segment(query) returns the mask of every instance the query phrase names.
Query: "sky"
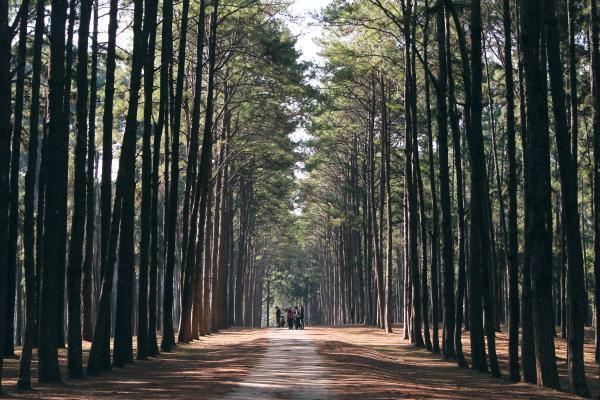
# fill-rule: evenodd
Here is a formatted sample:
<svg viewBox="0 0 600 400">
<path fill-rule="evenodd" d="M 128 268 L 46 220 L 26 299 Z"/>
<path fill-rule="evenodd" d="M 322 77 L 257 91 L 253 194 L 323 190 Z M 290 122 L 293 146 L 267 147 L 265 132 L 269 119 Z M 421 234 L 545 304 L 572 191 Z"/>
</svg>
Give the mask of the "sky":
<svg viewBox="0 0 600 400">
<path fill-rule="evenodd" d="M 323 63 L 323 59 L 319 54 L 321 49 L 319 45 L 316 41 L 323 33 L 323 29 L 315 17 L 319 12 L 331 2 L 331 0 L 294 0 L 291 4 L 289 10 L 289 14 L 284 17 L 284 21 L 292 33 L 297 38 L 296 48 L 301 54 L 300 60 L 314 63 L 318 65 Z M 307 135 L 303 128 L 299 127 L 291 136 L 294 141 L 306 139 Z"/>
<path fill-rule="evenodd" d="M 319 62 L 321 58 L 318 56 L 319 46 L 313 41 L 322 34 L 322 28 L 312 16 L 330 3 L 330 0 L 294 0 L 290 8 L 291 17 L 286 23 L 294 35 L 296 35 L 298 41 L 296 47 L 302 54 L 302 60 L 306 61 Z"/>
<path fill-rule="evenodd" d="M 292 33 L 297 38 L 296 49 L 302 54 L 300 60 L 317 64 L 321 63 L 323 59 L 319 56 L 320 46 L 314 41 L 322 35 L 322 28 L 313 16 L 329 3 L 332 0 L 294 0 L 290 7 L 290 16 L 284 20 Z M 296 142 L 307 140 L 310 136 L 303 127 L 298 127 L 289 137 Z M 294 171 L 295 178 L 298 180 L 306 179 L 307 176 L 303 168 L 303 163 L 298 162 Z M 295 205 L 293 212 L 297 215 L 302 214 L 302 209 L 301 205 Z"/>
</svg>

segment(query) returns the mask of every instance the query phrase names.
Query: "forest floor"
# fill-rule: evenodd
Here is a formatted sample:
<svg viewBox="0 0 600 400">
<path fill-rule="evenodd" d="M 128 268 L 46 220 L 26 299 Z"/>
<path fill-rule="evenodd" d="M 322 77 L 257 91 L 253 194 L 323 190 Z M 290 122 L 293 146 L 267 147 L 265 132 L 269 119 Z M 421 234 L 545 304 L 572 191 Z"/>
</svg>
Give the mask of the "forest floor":
<svg viewBox="0 0 600 400">
<path fill-rule="evenodd" d="M 505 333 L 497 334 L 498 353 L 504 377 L 500 379 L 468 369 L 460 369 L 452 362 L 442 360 L 440 356 L 413 347 L 402 338 L 402 330 L 398 326 L 392 335 L 364 325 L 331 328 L 311 327 L 303 331 L 290 331 L 286 329 L 232 329 L 204 337 L 193 343 L 178 346 L 174 353 L 162 353 L 160 357 L 147 361 L 139 361 L 128 367 L 81 380 L 66 379 L 63 385 L 35 384 L 36 365 L 34 361 L 34 391 L 24 392 L 15 389 L 18 372 L 18 359 L 6 360 L 3 386 L 11 398 L 22 399 L 237 399 L 413 399 L 567 399 L 575 398 L 567 393 L 549 390 L 523 383 L 511 384 L 506 380 L 507 362 L 506 358 L 507 338 Z M 586 349 L 588 381 L 595 396 L 600 395 L 600 382 L 597 368 L 593 362 L 593 349 L 591 331 Z M 564 390 L 569 388 L 566 373 L 566 349 L 564 340 L 558 339 L 557 353 Z M 467 359 L 469 350 L 468 331 L 463 339 Z M 61 366 L 66 365 L 65 351 L 61 350 Z"/>
</svg>

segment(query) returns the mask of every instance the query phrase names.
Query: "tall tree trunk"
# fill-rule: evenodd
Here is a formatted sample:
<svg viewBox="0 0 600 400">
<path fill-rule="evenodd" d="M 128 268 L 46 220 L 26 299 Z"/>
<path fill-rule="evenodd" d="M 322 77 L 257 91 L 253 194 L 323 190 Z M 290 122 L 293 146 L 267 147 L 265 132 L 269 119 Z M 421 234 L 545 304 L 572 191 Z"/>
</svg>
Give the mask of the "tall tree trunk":
<svg viewBox="0 0 600 400">
<path fill-rule="evenodd" d="M 209 177 L 208 181 L 205 222 L 204 231 L 202 235 L 203 239 L 203 250 L 201 259 L 203 268 L 202 279 L 202 302 L 203 306 L 202 311 L 201 330 L 208 334 L 211 332 L 211 314 L 210 310 L 212 285 L 211 285 L 213 265 L 212 264 L 211 252 L 213 240 L 212 232 L 213 230 L 213 203 L 214 181 Z M 245 319 L 247 326 L 251 326 L 250 321 L 250 316 L 249 311 L 252 304 L 251 298 L 247 297 L 244 302 L 246 307 L 245 311 L 248 313 Z M 250 290 L 251 287 L 246 288 Z M 212 156 L 211 161 L 212 164 Z"/>
<path fill-rule="evenodd" d="M 493 272 L 491 262 L 495 262 L 490 252 L 493 245 L 490 235 L 491 231 L 487 218 L 490 211 L 489 192 L 486 170 L 482 128 L 482 51 L 481 0 L 471 0 L 471 70 L 472 80 L 471 113 L 471 142 L 470 146 L 472 163 L 472 171 L 476 169 L 477 173 L 472 172 L 472 192 L 478 195 L 472 195 L 479 203 L 479 210 L 472 210 L 473 216 L 472 225 L 479 225 L 476 229 L 480 229 L 480 234 L 476 236 L 472 235 L 472 242 L 478 242 L 480 257 L 482 295 L 484 304 L 484 327 L 487 344 L 490 372 L 495 376 L 500 376 L 500 372 L 495 347 L 495 332 L 493 286 L 494 281 L 491 276 Z M 477 257 L 472 257 L 473 263 L 477 265 Z M 472 286 L 477 285 L 478 281 L 471 281 Z M 474 220 L 477 215 L 478 221 Z"/>
<path fill-rule="evenodd" d="M 224 145 L 222 140 L 225 133 L 225 127 L 223 126 L 221 135 L 221 139 L 219 143 L 219 153 L 215 161 L 216 169 L 216 181 L 214 193 L 214 216 L 212 236 L 213 240 L 211 259 L 212 270 L 210 311 L 211 317 L 211 332 L 219 332 L 219 317 L 220 309 L 219 300 L 220 296 L 219 291 L 220 285 L 219 280 L 220 276 L 219 267 L 219 250 L 220 238 L 219 231 L 221 227 L 221 219 L 223 216 L 221 206 L 221 201 L 223 194 L 223 177 L 222 173 L 223 169 Z M 267 318 L 269 309 L 269 298 L 267 298 Z M 270 297 L 269 290 L 267 290 L 267 296 Z"/>
<path fill-rule="evenodd" d="M 231 213 L 229 207 L 231 199 L 231 194 L 229 186 L 229 159 L 230 117 L 229 113 L 224 114 L 225 122 L 224 162 L 225 160 L 223 175 L 223 190 L 221 202 L 222 213 L 219 243 L 219 265 L 220 277 L 219 279 L 221 296 L 219 300 L 220 310 L 221 308 L 220 328 L 229 328 L 229 315 L 230 311 L 229 306 L 228 279 L 231 279 L 231 261 L 230 242 L 231 222 Z"/>
<path fill-rule="evenodd" d="M 21 263 L 17 262 L 16 280 L 17 284 L 16 293 L 16 323 L 15 344 L 18 346 L 22 346 L 23 314 L 23 286 L 22 282 L 23 278 L 23 272 Z M 22 251 L 22 248 L 19 247 L 18 251 Z"/>
<path fill-rule="evenodd" d="M 454 274 L 451 203 L 449 184 L 447 111 L 446 96 L 447 78 L 446 33 L 443 1 L 438 1 L 436 15 L 439 74 L 437 82 L 437 111 L 440 189 L 440 193 L 442 216 L 442 250 L 443 284 L 444 329 L 443 348 L 444 358 L 455 358 L 454 337 L 455 318 L 454 309 L 455 304 L 454 297 Z"/>
<path fill-rule="evenodd" d="M 385 88 L 385 82 L 382 77 L 381 82 L 382 135 L 382 146 L 384 159 L 382 161 L 385 168 L 385 191 L 386 213 L 386 226 L 387 232 L 386 255 L 385 278 L 385 299 L 384 322 L 384 326 L 387 333 L 392 333 L 392 264 L 393 260 L 392 251 L 393 242 L 392 241 L 393 230 L 392 223 L 392 202 L 390 178 L 390 171 L 391 133 L 388 125 L 387 110 L 387 100 Z M 384 185 L 383 181 L 381 184 Z"/>
<path fill-rule="evenodd" d="M 163 2 L 161 44 L 160 90 L 159 99 L 159 112 L 154 134 L 152 176 L 153 180 L 152 185 L 151 223 L 152 227 L 151 238 L 151 253 L 149 307 L 151 313 L 149 320 L 149 354 L 155 357 L 159 353 L 156 333 L 158 317 L 160 316 L 158 302 L 161 297 L 159 293 L 158 265 L 159 259 L 158 249 L 159 243 L 158 195 L 160 183 L 159 173 L 161 136 L 164 127 L 165 132 L 164 163 L 165 161 L 164 202 L 163 214 L 166 210 L 169 190 L 168 185 L 168 129 L 169 77 L 173 54 L 172 39 L 173 6 L 171 2 Z M 164 218 L 163 233 L 166 232 L 167 218 Z M 162 316 L 164 320 L 164 304 L 162 310 Z"/>
<path fill-rule="evenodd" d="M 15 339 L 14 332 L 15 292 L 16 285 L 20 285 L 16 278 L 18 266 L 17 257 L 17 251 L 19 220 L 19 181 L 21 137 L 23 125 L 23 112 L 26 56 L 27 26 L 29 11 L 29 0 L 24 0 L 19 11 L 19 41 L 17 53 L 15 96 L 14 114 L 10 174 L 10 199 L 8 228 L 9 232 L 8 245 L 8 286 L 5 294 L 7 298 L 7 313 L 5 329 L 4 356 L 14 356 L 14 343 Z"/>
<path fill-rule="evenodd" d="M 427 276 L 427 248 L 424 201 L 423 184 L 421 172 L 418 139 L 418 118 L 417 103 L 418 99 L 417 82 L 416 55 L 417 52 L 416 41 L 412 40 L 410 46 L 410 92 L 412 95 L 410 99 L 412 136 L 411 137 L 412 142 L 413 183 L 419 205 L 415 204 L 415 212 L 418 210 L 419 219 L 417 223 L 420 229 L 422 254 L 419 289 L 421 316 L 421 320 L 423 327 L 425 346 L 428 350 L 432 350 L 432 346 L 429 329 L 429 302 Z M 411 35 L 413 39 L 416 38 L 416 16 L 413 9 L 410 24 Z M 390 152 L 391 148 L 390 142 L 392 136 L 388 135 L 388 146 Z M 391 173 L 388 167 L 387 172 L 388 181 L 390 179 Z M 414 7 L 416 10 L 416 1 Z"/>
<path fill-rule="evenodd" d="M 11 42 L 8 12 L 9 8 L 8 2 L 0 2 L 0 243 L 7 243 L 8 239 L 9 200 L 10 143 L 11 133 L 11 76 L 10 72 L 11 60 Z M 6 293 L 9 268 L 8 248 L 0 245 L 0 293 Z M 7 299 L 3 294 L 0 298 L 0 326 L 4 327 L 6 323 Z M 0 355 L 0 391 L 2 380 L 3 355 Z M 0 344 L 4 344 L 5 329 L 0 329 Z"/>
<path fill-rule="evenodd" d="M 94 263 L 95 247 L 96 201 L 96 191 L 94 177 L 95 171 L 96 149 L 95 145 L 96 127 L 97 83 L 98 48 L 98 0 L 95 0 L 94 5 L 92 43 L 92 50 L 90 92 L 87 152 L 86 205 L 85 240 L 85 252 L 83 265 L 82 292 L 82 319 L 83 323 L 82 330 L 82 336 L 84 340 L 91 341 L 93 336 L 92 310 L 93 298 L 92 279 Z"/>
<path fill-rule="evenodd" d="M 551 288 L 552 277 L 550 268 L 552 256 L 551 251 L 550 175 L 549 160 L 548 113 L 545 78 L 546 74 L 543 40 L 544 25 L 540 17 L 544 10 L 542 2 L 535 0 L 522 1 L 523 15 L 521 21 L 521 35 L 527 99 L 527 126 L 525 152 L 524 156 L 526 165 L 525 172 L 526 179 L 525 194 L 526 227 L 525 234 L 525 261 L 531 269 L 533 322 L 538 384 L 554 388 L 560 388 L 555 355 L 553 320 L 547 316 L 552 315 Z"/>
<path fill-rule="evenodd" d="M 230 187 L 228 185 L 227 190 L 227 197 L 228 196 L 226 204 L 227 212 L 226 227 L 227 225 L 226 236 L 226 240 L 224 244 L 226 247 L 226 251 L 225 255 L 227 258 L 227 275 L 228 279 L 227 286 L 227 316 L 226 325 L 228 328 L 232 326 L 234 321 L 234 313 L 235 277 L 233 268 L 234 264 L 233 258 L 234 252 L 234 245 L 233 234 L 234 236 L 233 223 L 234 212 L 233 209 L 233 195 Z"/>
<path fill-rule="evenodd" d="M 75 124 L 75 120 L 72 117 L 71 108 L 73 64 L 74 60 L 74 49 L 73 42 L 75 21 L 77 16 L 77 1 L 69 1 L 69 14 L 67 26 L 64 85 L 65 85 L 63 101 L 64 101 L 64 119 L 65 139 L 62 151 L 66 154 L 69 152 L 69 138 L 71 131 L 71 124 Z M 67 195 L 61 201 L 61 212 L 63 216 L 61 220 L 60 234 L 61 242 L 59 246 L 63 254 L 60 260 L 59 269 L 59 306 L 57 334 L 58 346 L 64 349 L 65 345 L 65 315 L 67 315 L 65 308 L 65 283 L 66 279 L 67 247 L 67 232 L 68 208 Z M 68 187 L 68 162 L 69 158 L 67 157 L 66 166 L 67 170 L 63 175 L 63 184 L 65 188 Z"/>
<path fill-rule="evenodd" d="M 566 110 L 563 106 L 565 102 L 565 97 L 562 64 L 560 54 L 560 39 L 555 8 L 555 0 L 550 0 L 544 7 L 546 14 L 546 24 L 547 50 L 557 148 L 560 174 L 562 208 L 564 215 L 564 222 L 567 256 L 567 270 L 568 326 L 567 333 L 569 377 L 573 391 L 580 396 L 589 397 L 590 393 L 585 378 L 585 370 L 583 354 L 584 334 L 584 325 L 586 320 L 587 308 L 583 260 L 581 243 L 580 219 L 578 209 L 577 190 L 577 175 L 576 158 L 571 150 L 568 133 Z M 576 92 L 575 87 L 571 86 L 571 112 L 576 114 L 571 118 L 572 123 L 577 120 Z M 572 139 L 576 140 L 577 124 L 571 126 L 572 132 Z M 576 143 L 572 148 L 576 151 Z M 571 66 L 575 67 L 573 59 Z"/>
<path fill-rule="evenodd" d="M 197 189 L 200 193 L 199 216 L 197 227 L 198 234 L 196 256 L 197 264 L 203 265 L 202 280 L 202 290 L 200 290 L 200 285 L 196 285 L 196 296 L 202 296 L 202 300 L 195 303 L 202 304 L 200 312 L 200 322 L 201 333 L 205 333 L 208 327 L 206 326 L 207 316 L 205 315 L 209 310 L 208 304 L 206 304 L 208 297 L 204 291 L 208 290 L 207 283 L 207 276 L 208 272 L 204 256 L 204 251 L 210 251 L 209 248 L 204 248 L 206 243 L 206 236 L 210 232 L 205 229 L 207 218 L 209 199 L 209 183 L 211 175 L 212 151 L 212 133 L 214 113 L 214 97 L 216 66 L 216 52 L 217 32 L 218 0 L 215 0 L 213 6 L 210 25 L 210 33 L 208 63 L 208 83 L 206 91 L 206 108 L 202 147 L 197 185 Z M 240 300 L 236 295 L 236 301 Z"/>
<path fill-rule="evenodd" d="M 531 288 L 531 270 L 527 252 L 524 253 L 522 267 L 522 282 L 521 317 L 522 332 L 521 349 L 521 360 L 522 378 L 525 382 L 532 383 L 536 383 L 537 379 L 535 362 L 535 352 L 533 334 L 533 326 Z M 516 14 L 517 18 L 516 29 L 519 54 L 518 66 L 520 109 L 520 132 L 523 151 L 525 153 L 527 133 L 526 92 L 525 86 L 524 67 L 524 51 L 521 39 L 522 1 L 517 1 Z M 527 175 L 525 174 L 527 160 L 523 156 L 523 182 L 524 192 L 527 192 Z M 526 232 L 528 221 L 526 217 L 523 224 Z"/>
<path fill-rule="evenodd" d="M 120 200 L 121 213 L 119 235 L 119 254 L 114 345 L 113 358 L 113 365 L 118 367 L 133 362 L 132 338 L 133 334 L 133 298 L 134 268 L 135 261 L 134 250 L 135 185 L 135 162 L 137 127 L 137 112 L 142 76 L 142 70 L 146 54 L 147 42 L 146 33 L 142 29 L 144 6 L 143 0 L 134 0 L 133 28 L 134 34 L 133 40 L 134 44 L 129 92 L 130 96 L 127 113 L 125 129 L 119 162 L 115 208 L 120 207 L 116 201 Z M 116 197 L 121 194 L 121 200 Z M 113 219 L 113 224 L 117 222 Z"/>
<path fill-rule="evenodd" d="M 373 324 L 373 302 L 371 278 L 372 262 L 372 238 L 370 218 L 370 201 L 368 177 L 369 173 L 368 170 L 366 156 L 363 162 L 363 179 L 365 187 L 363 191 L 363 222 L 365 258 L 364 261 L 364 278 L 366 290 L 366 308 L 365 323 L 369 324 Z M 366 150 L 367 155 L 370 154 Z"/>
<path fill-rule="evenodd" d="M 181 25 L 178 58 L 178 67 L 175 96 L 172 111 L 172 141 L 169 200 L 167 232 L 167 257 L 165 277 L 164 318 L 163 337 L 161 343 L 161 349 L 164 351 L 171 351 L 172 347 L 175 343 L 173 324 L 173 287 L 175 260 L 176 237 L 179 184 L 179 145 L 181 109 L 183 97 L 183 87 L 185 71 L 185 62 L 189 5 L 189 0 L 184 0 L 181 18 Z"/>
<path fill-rule="evenodd" d="M 154 78 L 154 62 L 155 50 L 158 0 L 149 0 L 146 5 L 146 12 L 144 16 L 144 27 L 145 37 L 148 41 L 144 64 L 144 104 L 142 158 L 142 192 L 140 222 L 141 228 L 140 249 L 138 309 L 137 342 L 137 359 L 147 359 L 148 353 L 148 316 L 149 312 L 148 293 L 151 221 L 152 173 L 152 149 L 151 151 Z M 151 308 L 150 312 L 154 312 Z"/>
<path fill-rule="evenodd" d="M 62 277 L 60 273 L 65 251 L 64 242 L 62 225 L 65 217 L 62 204 L 67 195 L 65 177 L 67 173 L 67 150 L 68 139 L 64 108 L 65 44 L 66 0 L 53 0 L 51 4 L 50 29 L 49 113 L 49 130 L 46 144 L 47 150 L 47 180 L 45 197 L 46 201 L 46 208 L 44 224 L 43 264 L 41 286 L 38 358 L 39 356 L 39 382 L 52 383 L 62 382 L 58 363 L 57 340 L 57 332 L 63 328 L 58 326 L 60 319 L 58 314 L 62 308 L 60 290 Z"/>
<path fill-rule="evenodd" d="M 595 318 L 595 358 L 596 362 L 600 362 L 600 26 L 597 5 L 595 1 L 590 1 L 590 8 L 591 46 L 592 60 L 591 73 L 593 92 L 593 128 L 594 166 L 594 190 L 593 194 L 594 202 L 594 271 L 595 292 L 594 296 Z"/>
<path fill-rule="evenodd" d="M 235 282 L 235 297 L 234 324 L 237 326 L 242 326 L 243 300 L 242 302 L 244 282 L 244 270 L 246 239 L 246 234 L 248 214 L 248 187 L 249 185 L 244 171 L 240 171 L 239 188 L 239 230 L 237 244 L 238 244 L 237 255 L 237 260 Z"/>
<path fill-rule="evenodd" d="M 77 62 L 76 138 L 75 151 L 75 164 L 73 190 L 73 206 L 71 236 L 69 246 L 69 255 L 67 271 L 68 311 L 68 370 L 71 378 L 83 377 L 82 355 L 81 318 L 81 282 L 84 232 L 85 228 L 86 188 L 86 151 L 88 93 L 88 45 L 89 27 L 91 15 L 92 0 L 80 0 L 80 20 L 78 33 Z"/>
<path fill-rule="evenodd" d="M 20 360 L 19 380 L 17 385 L 20 389 L 31 390 L 31 366 L 32 348 L 36 342 L 38 317 L 37 306 L 37 286 L 36 279 L 42 271 L 36 270 L 34 240 L 34 215 L 36 178 L 38 166 L 38 152 L 40 108 L 40 88 L 42 61 L 41 56 L 43 41 L 45 0 L 36 0 L 36 13 L 33 48 L 30 119 L 29 126 L 28 162 L 25 178 L 23 233 L 24 259 L 26 302 L 26 311 L 25 338 Z"/>
<path fill-rule="evenodd" d="M 492 160 L 490 168 L 494 171 L 495 184 L 498 200 L 499 217 L 500 229 L 502 234 L 503 246 L 502 256 L 504 260 L 504 265 L 508 266 L 507 252 L 508 244 L 508 237 L 506 225 L 506 216 L 500 172 L 500 165 L 498 161 L 496 131 L 496 119 L 494 115 L 494 104 L 490 73 L 487 53 L 485 47 L 485 38 L 482 42 L 483 57 L 486 73 L 486 78 L 488 97 L 488 105 L 489 121 L 492 143 L 492 147 L 490 156 Z M 495 236 L 494 231 L 492 203 L 492 198 L 488 195 L 486 199 L 488 207 L 488 217 L 490 230 L 491 248 L 492 255 L 491 260 L 491 279 L 490 283 L 493 309 L 493 324 L 495 332 L 500 332 L 500 310 L 501 306 L 500 287 L 500 275 L 498 272 L 498 261 Z M 488 186 L 491 179 L 491 176 L 487 181 Z"/>
<path fill-rule="evenodd" d="M 38 179 L 36 212 L 35 243 L 36 284 L 36 314 L 38 321 L 35 334 L 36 344 L 39 339 L 39 327 L 41 291 L 41 286 L 43 267 L 43 255 L 45 208 L 45 191 L 47 171 L 48 148 L 47 144 L 48 136 L 48 119 L 49 103 L 47 99 L 44 109 L 44 113 L 42 117 L 42 140 L 40 140 L 41 150 L 41 156 Z"/>
<path fill-rule="evenodd" d="M 462 164 L 461 136 L 459 124 L 458 110 L 456 108 L 455 85 L 453 74 L 452 61 L 452 56 L 450 50 L 450 30 L 448 25 L 447 37 L 446 40 L 447 45 L 448 73 L 448 89 L 449 111 L 450 124 L 452 133 L 455 175 L 456 183 L 456 200 L 458 227 L 458 272 L 455 313 L 456 320 L 454 336 L 454 343 L 457 363 L 461 367 L 468 367 L 462 348 L 462 333 L 464 310 L 464 303 L 466 283 L 466 259 L 465 252 L 466 248 L 465 237 L 465 218 L 463 189 L 464 191 Z M 447 19 L 445 24 L 449 25 Z"/>
<path fill-rule="evenodd" d="M 416 116 L 412 101 L 415 97 L 413 81 L 415 79 L 410 45 L 405 47 L 405 54 L 406 75 L 404 84 L 405 98 L 405 124 L 406 128 L 405 149 L 405 174 L 406 182 L 408 219 L 407 223 L 408 247 L 407 267 L 410 271 L 412 312 L 411 327 L 413 342 L 417 347 L 425 347 L 422 334 L 421 279 L 419 273 L 418 244 L 418 224 L 417 187 L 414 158 L 414 152 L 418 151 L 418 147 L 415 147 L 416 125 Z M 404 19 L 407 28 L 412 20 L 413 5 L 412 1 L 408 1 L 406 6 Z M 406 43 L 411 43 L 411 30 L 407 30 L 405 37 Z"/>
<path fill-rule="evenodd" d="M 376 97 L 375 92 L 375 81 L 373 78 L 372 87 L 371 121 L 370 119 L 368 144 L 369 150 L 368 160 L 369 166 L 369 185 L 370 207 L 370 219 L 372 228 L 373 242 L 374 248 L 373 248 L 375 264 L 374 266 L 375 274 L 376 306 L 376 313 L 375 313 L 377 324 L 379 327 L 383 313 L 384 300 L 383 295 L 383 272 L 381 260 L 380 245 L 380 238 L 377 220 L 377 215 L 375 203 L 375 187 L 374 134 L 375 112 Z"/>
<path fill-rule="evenodd" d="M 113 107 L 115 87 L 116 47 L 116 39 L 118 20 L 118 0 L 111 0 L 109 11 L 108 36 L 106 59 L 105 84 L 103 115 L 102 175 L 101 180 L 100 209 L 100 277 L 104 288 L 104 277 L 106 273 L 108 248 L 111 224 L 112 180 L 113 148 L 112 144 L 113 118 Z M 110 369 L 110 325 L 101 339 L 102 343 L 96 342 L 97 349 L 102 355 L 101 365 L 96 366 L 104 370 Z M 110 293 L 106 293 L 108 303 L 104 311 L 106 315 L 101 317 L 110 323 Z M 91 352 L 87 370 L 89 374 L 98 372 L 93 365 Z M 98 330 L 99 318 L 97 318 L 94 328 L 94 341 Z M 108 283 L 112 292 L 112 271 L 111 276 Z M 99 304 L 96 313 L 99 317 Z"/>
<path fill-rule="evenodd" d="M 197 160 L 198 154 L 198 142 L 200 127 L 200 116 L 203 68 L 202 63 L 204 46 L 206 11 L 205 0 L 201 0 L 198 20 L 199 22 L 196 43 L 196 63 L 194 97 L 192 114 L 191 140 L 186 175 L 185 197 L 183 211 L 184 220 L 188 221 L 190 231 L 187 234 L 187 240 L 184 240 L 184 255 L 182 289 L 182 315 L 180 323 L 178 341 L 185 342 L 192 340 L 196 335 L 192 325 L 192 310 L 195 294 L 193 288 L 194 277 L 196 269 L 195 261 L 197 228 L 198 207 L 200 195 L 196 183 Z M 192 211 L 191 218 L 187 218 L 190 206 L 189 199 L 193 194 L 193 200 L 191 205 Z"/>
<path fill-rule="evenodd" d="M 113 103 L 115 87 L 116 47 L 116 40 L 118 5 L 118 0 L 111 0 L 109 14 L 108 37 L 106 59 L 105 84 L 103 119 L 103 142 L 102 165 L 101 198 L 101 275 L 104 274 L 109 234 L 110 230 L 110 221 L 112 190 L 112 145 L 113 115 Z"/>
<path fill-rule="evenodd" d="M 508 274 L 509 286 L 508 290 L 509 306 L 509 378 L 512 383 L 520 381 L 518 344 L 519 340 L 519 317 L 518 264 L 517 191 L 516 140 L 515 142 L 515 120 L 514 85 L 512 55 L 512 34 L 510 0 L 503 0 L 504 53 L 504 61 L 506 108 L 506 127 L 508 162 L 508 193 L 509 197 L 508 212 Z"/>
<path fill-rule="evenodd" d="M 577 172 L 578 166 L 578 114 L 577 69 L 577 60 L 575 39 L 576 31 L 577 18 L 575 0 L 567 0 L 568 39 L 569 79 L 569 96 L 568 100 L 570 120 L 570 150 L 573 160 L 573 167 Z M 558 29 L 557 26 L 552 27 Z M 587 303 L 586 310 L 587 312 Z"/>
<path fill-rule="evenodd" d="M 432 313 L 432 349 L 434 353 L 440 353 L 439 338 L 439 305 L 437 293 L 438 293 L 438 251 L 439 242 L 438 238 L 439 230 L 439 220 L 434 162 L 432 120 L 430 102 L 430 76 L 425 72 L 425 99 L 428 147 L 429 180 L 431 193 L 432 207 L 431 255 L 431 291 Z M 429 23 L 430 19 L 429 13 L 427 13 L 426 18 L 424 38 L 424 54 L 425 64 L 428 64 Z M 425 0 L 425 7 L 429 9 L 429 1 Z"/>
<path fill-rule="evenodd" d="M 229 270 L 229 255 L 228 250 L 229 246 L 228 241 L 230 226 L 228 204 L 230 194 L 229 187 L 229 146 L 231 118 L 231 114 L 229 106 L 229 87 L 225 81 L 223 92 L 224 92 L 223 129 L 220 158 L 221 160 L 221 189 L 219 209 L 220 214 L 219 225 L 218 251 L 218 276 L 217 281 L 218 285 L 217 312 L 218 313 L 216 323 L 219 330 L 227 327 L 227 303 L 226 299 L 227 291 L 227 277 Z"/>
<path fill-rule="evenodd" d="M 212 270 L 210 311 L 211 315 L 211 332 L 219 332 L 220 306 L 218 302 L 220 297 L 219 289 L 220 287 L 219 277 L 220 279 L 219 264 L 219 246 L 220 236 L 219 231 L 221 227 L 221 218 L 223 218 L 221 210 L 221 204 L 223 184 L 222 177 L 223 145 L 222 140 L 219 144 L 219 154 L 215 163 L 217 171 L 215 190 L 213 231 L 212 235 L 213 239 L 213 243 L 211 255 Z M 267 315 L 269 310 L 269 299 L 267 299 Z M 269 296 L 269 290 L 267 290 L 267 296 Z"/>
<path fill-rule="evenodd" d="M 482 108 L 481 100 L 482 92 L 481 29 L 481 13 L 479 0 L 472 0 L 471 5 L 471 56 L 467 52 L 465 39 L 456 11 L 451 7 L 452 16 L 459 34 L 459 44 L 461 52 L 463 77 L 465 88 L 465 120 L 471 167 L 471 229 L 469 241 L 470 255 L 468 273 L 469 277 L 468 292 L 470 330 L 472 361 L 472 368 L 482 371 L 487 371 L 487 358 L 485 352 L 482 299 L 486 310 L 485 332 L 488 339 L 488 345 L 493 374 L 498 375 L 499 371 L 495 362 L 494 330 L 493 321 L 493 307 L 489 290 L 490 258 L 490 231 L 488 223 L 488 192 L 481 120 Z M 469 66 L 468 58 L 473 59 Z"/>
</svg>

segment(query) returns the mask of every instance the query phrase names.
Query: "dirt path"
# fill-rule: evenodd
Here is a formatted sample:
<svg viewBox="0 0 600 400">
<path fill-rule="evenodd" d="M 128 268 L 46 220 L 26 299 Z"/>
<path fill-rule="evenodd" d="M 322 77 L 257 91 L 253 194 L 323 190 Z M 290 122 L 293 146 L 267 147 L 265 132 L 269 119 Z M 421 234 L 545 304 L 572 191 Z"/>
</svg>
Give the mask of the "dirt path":
<svg viewBox="0 0 600 400">
<path fill-rule="evenodd" d="M 225 399 L 292 399 L 305 400 L 328 399 L 328 387 L 332 384 L 327 378 L 327 372 L 324 359 L 317 351 L 314 340 L 306 331 L 292 331 L 285 329 L 269 329 L 266 334 L 268 341 L 268 347 L 261 360 L 251 370 L 249 374 L 239 385 L 239 389 L 229 395 Z"/>
<path fill-rule="evenodd" d="M 402 339 L 400 328 L 390 335 L 369 326 L 329 328 L 312 327 L 302 331 L 290 331 L 286 329 L 233 329 L 205 337 L 193 343 L 179 346 L 176 351 L 149 361 L 139 361 L 130 366 L 81 380 L 66 380 L 64 385 L 43 385 L 35 383 L 36 366 L 34 362 L 34 392 L 22 392 L 15 389 L 19 360 L 6 360 L 4 387 L 12 398 L 27 399 L 170 399 L 291 399 L 306 400 L 329 399 L 480 399 L 493 400 L 516 399 L 575 399 L 567 393 L 549 390 L 523 383 L 511 384 L 505 379 L 493 378 L 488 374 L 457 368 L 453 362 L 443 361 L 441 357 L 413 347 Z M 588 381 L 595 396 L 599 395 L 599 381 L 592 364 L 589 368 Z M 506 372 L 504 352 L 504 334 L 498 334 L 502 368 Z M 564 371 L 561 342 L 559 348 L 559 365 L 562 375 Z M 66 364 L 64 348 L 60 353 L 64 377 Z M 468 341 L 463 338 L 467 350 Z"/>
</svg>

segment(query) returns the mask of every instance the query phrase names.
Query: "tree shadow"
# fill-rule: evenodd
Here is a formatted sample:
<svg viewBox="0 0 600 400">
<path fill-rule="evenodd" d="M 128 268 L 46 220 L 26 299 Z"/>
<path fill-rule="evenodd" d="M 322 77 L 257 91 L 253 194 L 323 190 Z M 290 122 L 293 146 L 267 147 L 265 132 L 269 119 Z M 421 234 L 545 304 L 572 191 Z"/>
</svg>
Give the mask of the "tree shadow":
<svg viewBox="0 0 600 400">
<path fill-rule="evenodd" d="M 500 360 L 505 377 L 501 379 L 495 378 L 488 374 L 458 367 L 454 361 L 443 360 L 441 356 L 430 353 L 423 349 L 418 349 L 401 339 L 401 329 L 397 329 L 393 335 L 387 335 L 376 328 L 362 327 L 337 328 L 335 334 L 319 333 L 326 339 L 320 342 L 320 351 L 326 361 L 331 380 L 336 383 L 333 387 L 335 396 L 341 398 L 354 397 L 364 399 L 399 398 L 472 399 L 503 400 L 508 398 L 523 399 L 570 399 L 577 398 L 569 393 L 547 389 L 524 383 L 509 383 L 506 377 L 507 361 L 504 352 L 504 338 L 500 337 L 499 344 Z M 469 350 L 467 333 L 465 351 L 467 357 Z M 598 384 L 595 379 L 591 386 Z"/>
<path fill-rule="evenodd" d="M 178 345 L 172 353 L 161 353 L 159 357 L 143 361 L 138 361 L 123 368 L 114 368 L 110 371 L 81 380 L 71 380 L 66 377 L 63 385 L 50 385 L 37 383 L 37 361 L 34 357 L 32 365 L 32 375 L 33 391 L 22 391 L 15 389 L 18 372 L 18 360 L 9 360 L 5 366 L 5 375 L 4 386 L 11 398 L 44 399 L 155 399 L 179 399 L 220 398 L 237 387 L 265 351 L 269 341 L 259 337 L 260 330 L 235 329 L 204 337 L 192 343 Z M 65 349 L 60 349 L 60 362 L 63 376 L 67 377 Z M 89 348 L 87 343 L 84 352 L 84 361 L 86 361 Z"/>
</svg>

